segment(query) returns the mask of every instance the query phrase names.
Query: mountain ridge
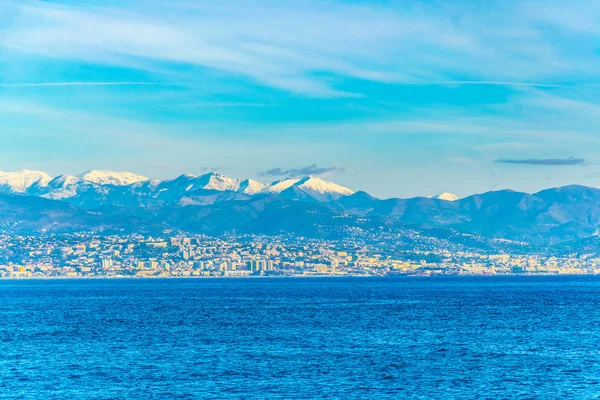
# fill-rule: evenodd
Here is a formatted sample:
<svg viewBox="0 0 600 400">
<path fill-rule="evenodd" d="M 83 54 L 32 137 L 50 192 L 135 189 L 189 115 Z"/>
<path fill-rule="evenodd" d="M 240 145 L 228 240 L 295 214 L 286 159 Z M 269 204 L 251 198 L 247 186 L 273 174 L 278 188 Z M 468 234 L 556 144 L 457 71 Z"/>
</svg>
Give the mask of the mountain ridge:
<svg viewBox="0 0 600 400">
<path fill-rule="evenodd" d="M 159 180 L 127 176 L 136 182 L 125 184 L 120 180 L 113 184 L 101 179 L 101 184 L 72 175 L 63 175 L 53 178 L 40 171 L 23 170 L 15 173 L 0 172 L 0 192 L 16 199 L 20 197 L 34 208 L 30 213 L 19 213 L 17 203 L 8 203 L 0 223 L 20 223 L 11 216 L 11 207 L 31 226 L 46 229 L 54 224 L 37 224 L 35 218 L 41 214 L 35 208 L 56 207 L 52 201 L 69 204 L 77 215 L 86 217 L 80 227 L 97 227 L 86 213 L 99 213 L 104 219 L 123 228 L 128 223 L 121 218 L 137 218 L 138 226 L 189 229 L 206 233 L 223 233 L 229 230 L 254 233 L 283 232 L 309 234 L 334 234 L 336 230 L 384 227 L 438 231 L 448 229 L 467 234 L 525 242 L 545 246 L 597 237 L 600 230 L 600 189 L 577 185 L 571 185 L 527 193 L 507 189 L 475 194 L 460 199 L 428 197 L 378 199 L 361 190 L 357 192 L 316 177 L 288 178 L 265 185 L 257 181 L 231 178 L 217 173 L 210 173 L 199 176 L 184 174 L 173 179 Z M 45 213 L 56 216 L 56 226 L 62 226 L 67 214 Z M 100 173 L 101 178 L 115 175 Z"/>
<path fill-rule="evenodd" d="M 24 194 L 56 200 L 63 200 L 84 208 L 93 208 L 111 204 L 128 206 L 135 205 L 140 207 L 173 204 L 211 204 L 218 201 L 246 199 L 252 196 L 275 195 L 293 199 L 322 202 L 330 201 L 354 193 L 350 189 L 312 176 L 295 179 L 287 179 L 266 184 L 252 179 L 237 179 L 215 172 L 211 172 L 201 175 L 183 174 L 171 179 L 159 180 L 127 172 L 116 172 L 101 170 L 91 170 L 78 175 L 60 175 L 54 178 L 44 172 L 38 171 L 21 170 L 16 172 L 0 172 L 0 193 L 9 194 Z M 237 194 L 216 194 L 211 191 L 230 192 Z"/>
</svg>

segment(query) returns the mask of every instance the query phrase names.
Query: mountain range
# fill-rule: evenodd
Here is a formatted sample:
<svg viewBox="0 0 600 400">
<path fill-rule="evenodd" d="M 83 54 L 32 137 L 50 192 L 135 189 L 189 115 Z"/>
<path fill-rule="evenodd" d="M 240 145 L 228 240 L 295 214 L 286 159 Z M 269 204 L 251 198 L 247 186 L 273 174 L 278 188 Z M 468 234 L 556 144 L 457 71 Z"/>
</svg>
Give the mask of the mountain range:
<svg viewBox="0 0 600 400">
<path fill-rule="evenodd" d="M 179 229 L 185 231 L 218 234 L 230 232 L 271 234 L 293 233 L 311 236 L 342 236 L 365 229 L 415 229 L 433 236 L 457 232 L 485 238 L 497 238 L 527 243 L 538 248 L 560 245 L 567 249 L 576 250 L 578 241 L 586 241 L 586 248 L 593 247 L 600 230 L 600 189 L 575 185 L 549 189 L 532 194 L 507 190 L 494 191 L 460 198 L 449 193 L 428 197 L 379 199 L 361 191 L 357 192 L 317 177 L 289 178 L 266 184 L 250 179 L 241 180 L 212 172 L 200 176 L 184 175 L 168 180 L 156 180 L 126 172 L 90 171 L 77 176 L 63 175 L 54 178 L 43 172 L 23 170 L 16 172 L 0 172 L 0 226 L 16 230 L 66 230 L 107 228 L 125 230 Z"/>
<path fill-rule="evenodd" d="M 331 201 L 353 194 L 352 190 L 312 176 L 307 176 L 300 179 L 287 178 L 267 184 L 250 179 L 240 180 L 213 172 L 199 176 L 184 174 L 174 179 L 162 180 L 153 179 L 127 172 L 89 171 L 79 175 L 61 175 L 54 178 L 41 171 L 22 170 L 17 172 L 0 172 L 0 193 L 29 195 L 48 199 L 65 201 L 82 208 L 90 209 L 107 205 L 118 206 L 137 206 L 141 207 L 175 205 L 185 206 L 190 205 L 208 205 L 223 201 L 240 200 L 247 200 L 254 196 L 278 195 L 282 198 L 321 202 Z"/>
</svg>

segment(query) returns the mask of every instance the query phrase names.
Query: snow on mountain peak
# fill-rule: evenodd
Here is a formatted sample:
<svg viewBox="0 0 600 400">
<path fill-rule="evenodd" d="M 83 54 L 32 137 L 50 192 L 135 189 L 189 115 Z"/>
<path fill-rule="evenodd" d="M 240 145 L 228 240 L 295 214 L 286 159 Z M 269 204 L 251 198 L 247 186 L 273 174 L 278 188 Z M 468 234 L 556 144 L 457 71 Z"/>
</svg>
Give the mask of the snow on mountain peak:
<svg viewBox="0 0 600 400">
<path fill-rule="evenodd" d="M 53 178 L 44 172 L 40 171 L 35 171 L 24 169 L 14 172 L 0 172 L 0 190 L 4 192 L 15 193 L 25 193 L 32 185 L 36 184 L 39 186 L 45 186 Z"/>
<path fill-rule="evenodd" d="M 324 201 L 331 200 L 335 200 L 340 197 L 347 196 L 354 194 L 354 191 L 347 188 L 328 181 L 323 180 L 319 178 L 311 176 L 307 176 L 299 181 L 293 186 L 307 193 L 318 200 Z"/>
<path fill-rule="evenodd" d="M 128 172 L 117 172 L 98 170 L 92 170 L 77 176 L 82 180 L 102 185 L 127 186 L 131 184 L 148 180 L 148 178 Z"/>
<path fill-rule="evenodd" d="M 448 192 L 444 192 L 442 193 L 432 197 L 440 200 L 451 201 L 455 201 L 459 200 L 459 197 L 456 195 Z"/>
<path fill-rule="evenodd" d="M 196 176 L 187 174 L 181 175 L 177 178 L 172 180 L 163 181 L 161 187 L 161 191 L 170 190 L 177 190 L 185 192 L 190 192 L 198 190 L 231 191 L 251 195 L 256 193 L 264 189 L 266 185 L 260 182 L 250 179 L 243 180 L 229 177 L 225 175 L 215 172 L 210 172 L 200 176 Z"/>
<path fill-rule="evenodd" d="M 224 191 L 236 191 L 240 189 L 241 180 L 232 178 L 229 177 L 216 172 L 211 172 L 197 178 L 198 182 L 203 189 L 211 190 Z"/>
<path fill-rule="evenodd" d="M 50 184 L 58 186 L 58 185 L 73 184 L 78 182 L 82 180 L 81 179 L 73 175 L 61 175 L 51 180 Z"/>
<path fill-rule="evenodd" d="M 262 191 L 268 186 L 263 183 L 252 179 L 251 179 L 242 180 L 239 186 L 238 192 L 243 194 L 252 195 Z"/>
<path fill-rule="evenodd" d="M 262 192 L 269 193 L 280 193 L 285 190 L 296 184 L 299 180 L 300 179 L 286 178 L 284 179 L 272 182 L 269 186 L 265 188 Z"/>
<path fill-rule="evenodd" d="M 349 189 L 331 182 L 309 175 L 303 178 L 299 179 L 288 178 L 274 182 L 268 187 L 261 192 L 266 193 L 272 193 L 276 194 L 285 192 L 285 194 L 291 195 L 290 191 L 294 191 L 297 195 L 299 192 L 309 197 L 319 201 L 328 201 L 340 199 L 338 198 L 351 195 L 355 192 Z"/>
<path fill-rule="evenodd" d="M 90 204 L 99 204 L 103 202 L 127 203 L 126 196 L 134 196 L 138 202 L 142 199 L 151 199 L 151 202 L 175 202 L 191 192 L 195 197 L 205 195 L 201 191 L 236 192 L 241 195 L 251 196 L 260 193 L 267 193 L 280 195 L 285 198 L 296 199 L 306 199 L 320 201 L 330 201 L 354 194 L 352 190 L 313 176 L 307 176 L 303 178 L 286 178 L 267 185 L 252 179 L 236 179 L 214 172 L 198 176 L 186 174 L 170 180 L 157 180 L 127 172 L 116 172 L 100 170 L 93 170 L 77 175 L 61 175 L 54 178 L 41 171 L 22 170 L 15 172 L 0 172 L 0 193 L 17 193 L 59 200 L 73 199 L 78 202 L 90 201 Z"/>
<path fill-rule="evenodd" d="M 71 175 L 61 175 L 51 180 L 46 186 L 41 188 L 36 185 L 30 188 L 30 194 L 36 194 L 41 195 L 41 197 L 57 200 L 65 199 L 73 197 L 77 195 L 81 184 L 85 182 L 78 177 Z"/>
</svg>

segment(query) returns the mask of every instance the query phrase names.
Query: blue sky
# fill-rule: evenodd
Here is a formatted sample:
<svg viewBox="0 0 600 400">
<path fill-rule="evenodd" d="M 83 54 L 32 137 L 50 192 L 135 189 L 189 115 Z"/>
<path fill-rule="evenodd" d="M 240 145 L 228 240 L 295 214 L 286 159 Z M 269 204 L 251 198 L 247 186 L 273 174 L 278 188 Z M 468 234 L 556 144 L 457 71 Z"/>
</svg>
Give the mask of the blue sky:
<svg viewBox="0 0 600 400">
<path fill-rule="evenodd" d="M 462 195 L 504 188 L 530 191 L 573 183 L 600 186 L 600 103 L 600 2 L 583 0 L 568 4 L 563 1 L 282 1 L 104 0 L 52 1 L 0 0 L 0 170 L 41 169 L 55 175 L 93 169 L 127 170 L 163 179 L 185 172 L 200 174 L 209 170 L 267 181 L 283 178 L 271 170 L 289 171 L 311 166 L 327 179 L 380 197 L 430 195 L 447 190 Z"/>
</svg>

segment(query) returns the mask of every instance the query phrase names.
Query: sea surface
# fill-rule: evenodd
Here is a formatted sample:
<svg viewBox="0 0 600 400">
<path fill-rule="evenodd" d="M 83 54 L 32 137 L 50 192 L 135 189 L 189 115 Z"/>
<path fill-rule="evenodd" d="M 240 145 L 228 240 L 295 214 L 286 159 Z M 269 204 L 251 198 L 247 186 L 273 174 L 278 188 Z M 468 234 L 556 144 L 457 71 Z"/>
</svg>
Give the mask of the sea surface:
<svg viewBox="0 0 600 400">
<path fill-rule="evenodd" d="M 0 281 L 0 399 L 192 399 L 196 398 L 297 399 L 329 398 L 350 399 L 407 399 L 600 398 L 600 277 L 547 277 L 407 278 L 176 279 L 166 280 L 40 280 Z"/>
</svg>

